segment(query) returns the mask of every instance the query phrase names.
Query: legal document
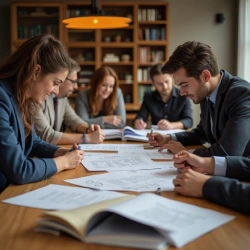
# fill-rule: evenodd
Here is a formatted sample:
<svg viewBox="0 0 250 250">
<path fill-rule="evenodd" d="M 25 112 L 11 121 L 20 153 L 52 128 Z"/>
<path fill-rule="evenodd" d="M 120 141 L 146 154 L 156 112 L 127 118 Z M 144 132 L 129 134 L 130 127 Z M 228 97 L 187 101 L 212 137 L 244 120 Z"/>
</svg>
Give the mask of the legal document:
<svg viewBox="0 0 250 250">
<path fill-rule="evenodd" d="M 124 196 L 125 194 L 109 191 L 101 192 L 93 190 L 76 187 L 67 186 L 51 184 L 46 186 L 30 192 L 23 194 L 7 199 L 3 200 L 2 202 L 15 205 L 24 206 L 43 209 L 50 210 L 62 210 L 71 209 L 83 206 L 88 205 L 102 201 Z"/>
</svg>

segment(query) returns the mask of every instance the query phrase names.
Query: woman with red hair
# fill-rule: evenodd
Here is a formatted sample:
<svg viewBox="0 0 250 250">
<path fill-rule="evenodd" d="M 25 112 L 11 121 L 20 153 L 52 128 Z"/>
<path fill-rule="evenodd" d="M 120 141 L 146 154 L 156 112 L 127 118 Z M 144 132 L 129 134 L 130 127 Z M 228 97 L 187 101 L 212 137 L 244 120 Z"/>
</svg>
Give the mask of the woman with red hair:
<svg viewBox="0 0 250 250">
<path fill-rule="evenodd" d="M 91 80 L 90 89 L 79 91 L 78 96 L 76 100 L 76 113 L 85 121 L 89 124 L 99 124 L 101 128 L 123 128 L 126 123 L 126 114 L 124 100 L 123 95 L 121 90 L 118 86 L 118 78 L 114 70 L 107 66 L 102 66 L 95 72 Z"/>
</svg>

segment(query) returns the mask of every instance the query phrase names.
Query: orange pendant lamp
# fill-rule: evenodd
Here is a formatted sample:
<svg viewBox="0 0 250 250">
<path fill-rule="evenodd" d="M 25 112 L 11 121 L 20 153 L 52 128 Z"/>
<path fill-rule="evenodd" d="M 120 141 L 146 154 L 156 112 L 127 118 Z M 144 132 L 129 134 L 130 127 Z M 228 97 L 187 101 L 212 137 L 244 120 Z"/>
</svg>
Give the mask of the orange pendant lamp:
<svg viewBox="0 0 250 250">
<path fill-rule="evenodd" d="M 113 16 L 105 15 L 98 7 L 98 1 L 96 0 L 91 0 L 91 3 L 92 13 L 93 14 L 84 16 L 68 18 L 61 21 L 66 25 L 66 28 L 73 29 L 114 29 L 127 27 L 132 20 L 129 18 L 125 17 Z"/>
</svg>

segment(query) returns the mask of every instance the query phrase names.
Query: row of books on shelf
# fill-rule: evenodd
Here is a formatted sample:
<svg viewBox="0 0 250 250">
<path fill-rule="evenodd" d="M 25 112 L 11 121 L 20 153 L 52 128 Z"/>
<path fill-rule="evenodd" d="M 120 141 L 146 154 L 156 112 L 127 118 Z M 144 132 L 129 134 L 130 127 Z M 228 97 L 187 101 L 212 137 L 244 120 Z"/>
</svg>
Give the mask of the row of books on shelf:
<svg viewBox="0 0 250 250">
<path fill-rule="evenodd" d="M 152 41 L 159 40 L 165 40 L 165 27 L 160 27 L 162 28 L 151 28 L 153 29 L 148 28 L 142 29 L 140 28 L 138 31 L 138 36 L 139 40 L 154 40 Z"/>
<path fill-rule="evenodd" d="M 92 75 L 93 77 L 94 71 L 90 70 L 81 70 L 78 74 L 78 82 L 81 87 L 86 87 L 84 86 L 89 85 Z"/>
<path fill-rule="evenodd" d="M 139 97 L 138 95 L 139 99 L 139 103 L 142 103 L 143 101 L 144 93 L 149 91 L 153 91 L 154 90 L 154 86 L 152 85 L 139 85 Z"/>
<path fill-rule="evenodd" d="M 165 18 L 161 15 L 159 10 L 157 9 L 149 8 L 145 9 L 147 8 L 140 8 L 138 11 L 138 21 L 152 21 L 161 20 Z"/>
<path fill-rule="evenodd" d="M 149 74 L 151 67 L 147 67 L 145 68 L 139 68 L 137 71 L 137 81 L 139 82 L 146 81 L 150 81 L 150 72 Z"/>
<path fill-rule="evenodd" d="M 92 13 L 91 14 L 91 9 L 83 9 L 75 8 L 71 8 L 67 10 L 67 17 L 81 16 L 86 15 L 91 15 Z"/>
<path fill-rule="evenodd" d="M 49 24 L 33 24 L 25 25 L 19 24 L 18 27 L 18 39 L 24 39 L 32 37 L 38 35 L 47 33 L 48 34 L 52 34 L 57 37 L 58 37 L 58 27 L 57 25 Z"/>
<path fill-rule="evenodd" d="M 160 62 L 164 60 L 164 51 L 162 50 L 153 50 L 149 47 L 139 47 L 138 54 L 138 61 L 141 63 L 147 62 L 151 62 L 155 63 Z"/>
</svg>

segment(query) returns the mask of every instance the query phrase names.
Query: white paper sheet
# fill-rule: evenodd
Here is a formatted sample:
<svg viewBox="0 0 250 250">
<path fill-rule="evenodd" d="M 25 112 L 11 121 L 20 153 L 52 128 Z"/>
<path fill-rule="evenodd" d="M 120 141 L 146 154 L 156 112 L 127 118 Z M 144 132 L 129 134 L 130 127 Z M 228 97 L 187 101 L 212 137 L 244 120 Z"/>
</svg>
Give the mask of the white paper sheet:
<svg viewBox="0 0 250 250">
<path fill-rule="evenodd" d="M 68 179 L 64 181 L 77 185 L 101 190 L 111 190 L 143 192 L 150 191 L 156 192 L 159 187 L 163 191 L 167 190 L 172 191 L 174 188 L 172 181 L 179 172 L 173 167 L 173 163 L 167 162 L 163 163 L 156 163 L 159 167 L 163 167 L 164 169 L 153 170 L 137 171 L 119 171 L 102 174 L 95 175 L 73 179 Z"/>
<path fill-rule="evenodd" d="M 132 149 L 137 150 L 144 149 L 143 144 L 79 144 L 82 150 L 87 151 L 116 151 L 123 150 Z"/>
<path fill-rule="evenodd" d="M 122 196 L 126 195 L 125 194 L 109 191 L 98 191 L 76 187 L 65 186 L 61 185 L 50 184 L 50 185 L 38 189 L 30 192 L 7 199 L 3 200 L 2 202 L 11 204 L 49 210 L 63 210 L 70 209 L 110 199 Z"/>
<path fill-rule="evenodd" d="M 123 170 L 121 171 L 131 170 L 136 171 L 134 170 L 151 169 L 157 169 L 158 167 L 155 162 L 154 162 L 148 157 L 138 156 L 134 155 L 134 156 L 129 155 L 125 156 L 120 155 L 116 154 L 118 155 L 107 155 L 99 156 L 101 155 L 95 156 L 91 156 L 84 158 L 81 162 L 87 170 L 92 171 L 116 171 Z"/>
<path fill-rule="evenodd" d="M 151 149 L 147 150 L 140 151 L 134 150 L 120 150 L 119 149 L 118 154 L 123 156 L 124 155 L 129 155 L 134 156 L 134 155 L 142 157 L 147 157 L 153 160 L 172 160 L 174 155 L 173 153 L 169 153 L 165 150 L 161 152 L 158 151 L 158 149 Z"/>
</svg>

